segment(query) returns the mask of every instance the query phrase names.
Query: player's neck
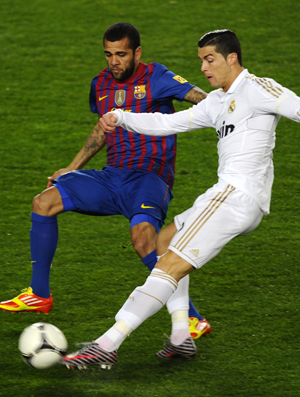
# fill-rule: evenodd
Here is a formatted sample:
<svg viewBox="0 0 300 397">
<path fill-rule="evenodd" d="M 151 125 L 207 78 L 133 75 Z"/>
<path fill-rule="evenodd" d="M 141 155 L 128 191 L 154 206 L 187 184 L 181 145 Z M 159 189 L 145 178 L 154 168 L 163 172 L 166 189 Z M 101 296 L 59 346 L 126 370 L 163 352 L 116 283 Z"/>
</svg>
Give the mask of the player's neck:
<svg viewBox="0 0 300 397">
<path fill-rule="evenodd" d="M 244 68 L 244 67 L 239 65 L 233 68 L 231 73 L 226 83 L 222 88 L 224 92 L 227 92 L 230 88 L 231 86 L 239 75 L 243 72 Z"/>
<path fill-rule="evenodd" d="M 140 63 L 140 61 L 137 61 L 135 67 L 133 75 L 130 77 L 133 77 L 136 73 L 139 67 Z"/>
</svg>

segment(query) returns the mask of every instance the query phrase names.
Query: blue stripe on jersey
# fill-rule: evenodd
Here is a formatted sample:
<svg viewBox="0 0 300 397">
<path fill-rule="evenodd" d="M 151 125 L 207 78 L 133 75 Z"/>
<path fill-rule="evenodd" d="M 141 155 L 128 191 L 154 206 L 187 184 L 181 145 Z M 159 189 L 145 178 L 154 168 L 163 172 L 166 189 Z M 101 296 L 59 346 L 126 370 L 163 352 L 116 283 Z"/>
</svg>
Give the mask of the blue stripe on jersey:
<svg viewBox="0 0 300 397">
<path fill-rule="evenodd" d="M 174 113 L 172 99 L 182 100 L 186 94 L 193 86 L 188 83 L 182 83 L 172 78 L 176 75 L 169 71 L 165 66 L 154 63 L 147 65 L 141 62 L 137 72 L 123 84 L 114 80 L 108 68 L 103 70 L 100 74 L 93 79 L 90 94 L 90 105 L 92 112 L 98 113 L 100 116 L 116 108 L 135 113 L 149 112 Z M 176 153 L 176 135 L 165 137 L 154 137 L 137 134 L 117 127 L 114 133 L 106 134 L 107 150 L 107 165 L 119 168 L 143 170 L 156 173 L 162 179 L 172 188 L 174 180 Z"/>
</svg>

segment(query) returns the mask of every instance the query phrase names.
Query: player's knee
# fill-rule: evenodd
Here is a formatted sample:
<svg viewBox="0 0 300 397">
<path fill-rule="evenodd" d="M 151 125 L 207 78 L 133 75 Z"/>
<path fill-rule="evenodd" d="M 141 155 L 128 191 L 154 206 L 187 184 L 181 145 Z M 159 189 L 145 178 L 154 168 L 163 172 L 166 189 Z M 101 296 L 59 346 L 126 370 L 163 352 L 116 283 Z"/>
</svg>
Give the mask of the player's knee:
<svg viewBox="0 0 300 397">
<path fill-rule="evenodd" d="M 150 253 L 156 248 L 155 245 L 155 239 L 151 238 L 149 238 L 149 236 L 142 234 L 134 234 L 136 235 L 132 235 L 132 243 L 137 254 L 142 258 L 149 254 Z"/>
<path fill-rule="evenodd" d="M 178 281 L 194 270 L 194 268 L 190 263 L 186 261 L 175 253 L 173 251 L 169 250 L 166 254 L 160 257 L 158 262 L 155 267 L 156 268 L 161 270 L 170 275 Z"/>
<path fill-rule="evenodd" d="M 38 195 L 33 199 L 32 206 L 33 212 L 42 215 L 46 215 L 49 210 L 49 203 L 43 198 L 43 194 L 42 193 Z"/>
<path fill-rule="evenodd" d="M 136 252 L 137 252 L 140 257 L 143 257 L 147 255 L 148 253 L 148 248 L 150 244 L 144 236 L 136 236 L 132 238 L 132 243 Z M 150 249 L 149 254 L 151 251 Z M 154 248 L 153 246 L 153 248 L 152 251 Z"/>
<path fill-rule="evenodd" d="M 131 228 L 131 240 L 135 250 L 140 257 L 143 258 L 154 250 L 156 249 L 156 245 L 157 233 L 155 228 L 153 225 L 146 222 L 136 225 Z"/>
<path fill-rule="evenodd" d="M 61 200 L 60 197 L 59 192 L 58 194 L 59 198 L 52 190 L 50 193 L 50 189 L 48 189 L 36 196 L 33 200 L 32 205 L 32 209 L 34 213 L 45 216 L 51 216 L 55 215 L 61 211 L 63 207 L 59 205 Z"/>
</svg>

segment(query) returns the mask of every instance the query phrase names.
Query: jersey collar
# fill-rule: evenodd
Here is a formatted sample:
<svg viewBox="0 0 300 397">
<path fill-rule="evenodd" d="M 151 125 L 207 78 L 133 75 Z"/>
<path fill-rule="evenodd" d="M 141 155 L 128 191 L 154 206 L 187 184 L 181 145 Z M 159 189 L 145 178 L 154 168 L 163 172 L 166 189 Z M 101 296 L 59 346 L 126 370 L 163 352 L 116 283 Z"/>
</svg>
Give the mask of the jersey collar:
<svg viewBox="0 0 300 397">
<path fill-rule="evenodd" d="M 238 76 L 234 81 L 226 93 L 227 94 L 232 94 L 237 88 L 242 81 L 246 76 L 248 74 L 248 70 L 246 69 L 244 69 Z"/>
</svg>

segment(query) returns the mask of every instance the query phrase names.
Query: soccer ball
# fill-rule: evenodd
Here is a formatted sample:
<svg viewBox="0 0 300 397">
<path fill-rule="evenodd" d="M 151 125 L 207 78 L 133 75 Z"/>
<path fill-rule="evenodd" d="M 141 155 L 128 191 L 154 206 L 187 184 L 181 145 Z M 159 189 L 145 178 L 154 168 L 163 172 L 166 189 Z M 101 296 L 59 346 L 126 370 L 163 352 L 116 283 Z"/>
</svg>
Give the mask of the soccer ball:
<svg viewBox="0 0 300 397">
<path fill-rule="evenodd" d="M 65 337 L 61 330 L 55 326 L 47 323 L 40 322 L 33 324 L 25 329 L 20 336 L 19 341 L 19 350 L 24 361 L 30 366 L 37 369 L 47 369 L 52 367 L 58 363 L 63 355 L 66 353 L 68 345 Z"/>
</svg>

